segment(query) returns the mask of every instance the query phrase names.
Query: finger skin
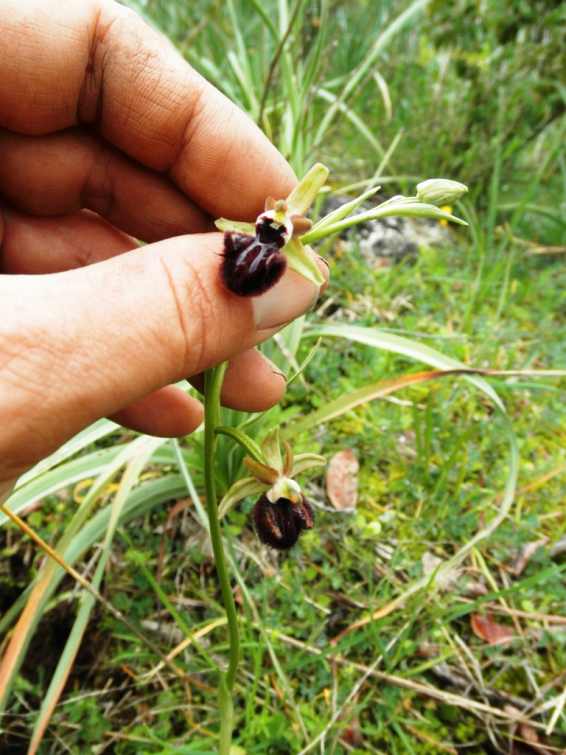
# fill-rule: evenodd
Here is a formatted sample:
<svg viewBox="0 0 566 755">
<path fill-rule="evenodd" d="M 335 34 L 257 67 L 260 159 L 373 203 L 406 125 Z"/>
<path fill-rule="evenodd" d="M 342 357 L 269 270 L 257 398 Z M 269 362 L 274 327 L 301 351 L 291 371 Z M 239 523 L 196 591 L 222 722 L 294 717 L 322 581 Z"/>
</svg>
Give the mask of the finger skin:
<svg viewBox="0 0 566 755">
<path fill-rule="evenodd" d="M 135 402 L 111 417 L 116 422 L 139 432 L 164 437 L 177 437 L 189 434 L 199 426 L 203 419 L 203 409 L 201 404 L 177 386 L 169 386 L 152 393 Z M 269 409 L 281 400 L 285 392 L 286 384 L 285 378 L 274 365 L 257 351 L 252 349 L 235 356 L 230 362 L 222 385 L 221 402 L 224 406 L 242 411 L 259 412 Z M 192 377 L 190 382 L 201 390 L 203 386 L 203 376 Z"/>
<path fill-rule="evenodd" d="M 297 180 L 287 163 L 249 118 L 186 63 L 167 39 L 147 25 L 136 13 L 111 0 L 66 0 L 63 4 L 40 0 L 3 0 L 0 42 L 0 127 L 23 134 L 44 135 L 79 125 L 89 125 L 115 147 L 152 170 L 167 173 L 187 196 L 210 215 L 251 218 L 261 211 L 266 196 L 285 197 Z"/>
<path fill-rule="evenodd" d="M 94 213 L 87 211 L 57 217 L 37 218 L 0 205 L 0 220 L 3 226 L 3 233 L 0 228 L 0 273 L 35 275 L 62 272 L 102 261 L 136 248 L 138 244 L 132 237 L 120 231 Z"/>
<path fill-rule="evenodd" d="M 4 241 L 0 258 L 0 271 L 13 274 L 40 274 L 62 272 L 102 261 L 136 248 L 135 240 L 116 229 L 94 213 L 85 211 L 57 218 L 39 218 L 4 209 Z M 223 405 L 245 411 L 263 411 L 280 401 L 285 389 L 284 378 L 272 363 L 254 349 L 233 357 L 225 377 L 222 396 Z M 186 393 L 176 388 L 173 393 L 154 393 L 122 411 L 117 421 L 133 429 L 150 434 L 163 435 L 187 435 L 194 421 L 195 411 L 194 401 L 185 402 Z M 174 412 L 175 417 L 165 417 L 167 408 Z M 171 395 L 179 398 L 175 404 L 166 397 Z M 180 429 L 174 433 L 171 428 Z"/>
<path fill-rule="evenodd" d="M 140 165 L 95 136 L 75 128 L 46 136 L 32 137 L 0 129 L 0 195 L 14 206 L 32 215 L 47 216 L 69 214 L 84 208 L 92 210 L 127 233 L 148 243 L 172 236 L 213 230 L 212 219 L 181 193 L 168 178 Z"/>
<path fill-rule="evenodd" d="M 10 479 L 99 417 L 112 415 L 156 390 L 204 370 L 249 349 L 274 333 L 274 326 L 256 322 L 254 300 L 237 297 L 223 287 L 218 271 L 222 244 L 221 234 L 179 236 L 83 268 L 44 276 L 0 276 L 0 479 Z M 280 283 L 264 295 L 277 299 L 279 286 L 287 292 L 285 276 L 293 276 L 293 300 L 287 300 L 286 322 L 305 311 L 317 296 L 317 288 L 289 270 Z"/>
<path fill-rule="evenodd" d="M 202 406 L 199 401 L 190 396 L 180 388 L 175 386 L 168 386 L 139 399 L 126 408 L 114 414 L 111 418 L 120 424 L 142 433 L 164 437 L 178 437 L 190 434 L 202 423 L 204 415 Z"/>
<path fill-rule="evenodd" d="M 262 412 L 273 406 L 283 398 L 286 388 L 286 382 L 285 377 L 272 362 L 255 349 L 251 349 L 238 355 L 231 360 L 224 379 L 221 394 L 222 405 L 230 408 L 252 412 Z M 202 392 L 204 385 L 204 378 L 202 374 L 190 378 L 190 383 Z"/>
</svg>

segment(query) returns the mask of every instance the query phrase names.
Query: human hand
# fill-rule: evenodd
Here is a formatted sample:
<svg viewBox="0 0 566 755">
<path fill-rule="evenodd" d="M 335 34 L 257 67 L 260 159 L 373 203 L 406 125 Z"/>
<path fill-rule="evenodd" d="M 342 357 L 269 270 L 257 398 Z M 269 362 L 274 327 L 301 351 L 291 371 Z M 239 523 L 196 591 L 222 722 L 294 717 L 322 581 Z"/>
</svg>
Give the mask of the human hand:
<svg viewBox="0 0 566 755">
<path fill-rule="evenodd" d="M 166 39 L 146 25 L 136 14 L 110 0 L 68 0 L 61 4 L 42 0 L 0 0 L 0 376 L 0 482 L 15 477 L 95 419 L 108 415 L 125 425 L 151 434 L 176 436 L 191 432 L 202 421 L 201 403 L 170 383 L 199 373 L 222 360 L 231 359 L 222 395 L 225 405 L 259 412 L 281 399 L 286 382 L 253 347 L 311 306 L 319 294 L 315 286 L 290 270 L 272 290 L 257 299 L 238 298 L 223 288 L 218 273 L 223 236 L 212 232 L 211 219 L 220 215 L 251 220 L 262 210 L 265 196 L 285 197 L 296 181 L 288 164 L 244 114 L 186 64 Z M 148 243 L 139 249 L 135 238 Z"/>
</svg>

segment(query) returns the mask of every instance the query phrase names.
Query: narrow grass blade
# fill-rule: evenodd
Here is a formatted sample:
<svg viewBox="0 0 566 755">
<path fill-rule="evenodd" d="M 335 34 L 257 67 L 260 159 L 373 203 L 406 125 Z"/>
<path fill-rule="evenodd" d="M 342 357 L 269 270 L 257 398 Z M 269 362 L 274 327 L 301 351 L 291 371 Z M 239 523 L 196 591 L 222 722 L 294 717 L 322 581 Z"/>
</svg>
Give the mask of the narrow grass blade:
<svg viewBox="0 0 566 755">
<path fill-rule="evenodd" d="M 107 419 L 101 419 L 85 429 L 61 446 L 52 454 L 38 463 L 34 467 L 19 478 L 16 489 L 20 488 L 50 469 L 65 461 L 75 454 L 85 449 L 86 447 L 107 436 L 119 429 L 119 425 Z"/>
<path fill-rule="evenodd" d="M 96 601 L 93 593 L 85 591 L 82 596 L 78 613 L 42 704 L 33 732 L 28 755 L 35 755 L 43 737 L 44 733 L 71 671 Z M 155 450 L 165 441 L 160 438 L 142 438 L 141 452 L 127 465 L 112 505 L 111 515 L 95 573 L 90 583 L 98 591 L 110 555 L 113 538 L 125 503 L 144 468 Z"/>
<path fill-rule="evenodd" d="M 371 69 L 379 56 L 398 32 L 402 30 L 419 13 L 429 4 L 430 0 L 415 0 L 379 34 L 368 54 L 358 67 L 353 71 L 339 97 L 330 107 L 321 121 L 314 140 L 314 146 L 318 146 L 322 142 L 327 131 L 339 110 L 340 103 L 345 102 Z"/>
<path fill-rule="evenodd" d="M 301 419 L 295 420 L 283 430 L 282 437 L 287 438 L 317 426 L 323 423 L 328 422 L 359 406 L 398 391 L 408 386 L 430 381 L 445 376 L 462 374 L 459 370 L 436 370 L 405 375 L 394 379 L 376 382 L 355 390 L 332 401 Z"/>
<path fill-rule="evenodd" d="M 59 467 L 47 471 L 16 488 L 7 501 L 7 508 L 18 514 L 34 503 L 60 490 L 84 479 L 95 478 L 106 469 L 108 465 L 118 456 L 121 450 L 121 446 L 115 446 L 107 449 L 103 449 L 71 461 Z M 7 517 L 0 511 L 0 526 L 6 523 Z"/>
<path fill-rule="evenodd" d="M 43 613 L 45 607 L 64 574 L 62 566 L 52 559 L 48 559 L 43 566 L 33 587 L 0 664 L 0 712 L 5 706 L 11 687 L 25 656 L 26 651 Z M 65 559 L 64 554 L 65 550 L 82 536 L 84 525 L 89 515 L 106 485 L 124 464 L 128 463 L 138 455 L 148 440 L 142 436 L 124 446 L 118 446 L 110 450 L 117 453 L 108 456 L 109 461 L 105 464 L 87 496 L 67 527 L 55 549 L 58 557 Z M 69 466 L 76 466 L 76 462 L 72 462 L 57 470 L 58 489 L 70 483 L 65 478 L 65 469 Z M 162 439 L 152 439 L 152 453 L 166 441 Z M 11 500 L 5 505 L 9 511 L 14 511 Z M 39 480 L 34 480 L 30 487 L 35 486 Z"/>
<path fill-rule="evenodd" d="M 356 129 L 360 136 L 366 141 L 379 157 L 383 157 L 385 153 L 383 146 L 364 122 L 360 116 L 343 102 L 339 101 L 339 96 L 334 94 L 320 87 L 317 91 L 317 96 L 327 102 L 336 103 L 339 110 L 352 124 Z"/>
<path fill-rule="evenodd" d="M 325 336 L 343 338 L 379 349 L 399 354 L 441 370 L 462 369 L 468 369 L 467 365 L 455 359 L 448 357 L 437 351 L 416 341 L 399 336 L 376 329 L 360 326 L 337 324 L 309 326 L 305 329 L 304 337 L 316 337 Z M 500 410 L 504 411 L 503 403 L 496 392 L 486 381 L 474 376 L 466 376 L 465 379 L 486 394 Z"/>
</svg>

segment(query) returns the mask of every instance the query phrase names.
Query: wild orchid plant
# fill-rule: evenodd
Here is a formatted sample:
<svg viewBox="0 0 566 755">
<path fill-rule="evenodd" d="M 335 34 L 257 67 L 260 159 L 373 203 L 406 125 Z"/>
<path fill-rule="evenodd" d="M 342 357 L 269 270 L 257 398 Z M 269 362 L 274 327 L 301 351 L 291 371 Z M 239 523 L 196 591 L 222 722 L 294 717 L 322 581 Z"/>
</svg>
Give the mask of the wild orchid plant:
<svg viewBox="0 0 566 755">
<path fill-rule="evenodd" d="M 207 371 L 205 378 L 205 427 L 204 464 L 207 508 L 210 535 L 223 602 L 227 617 L 229 640 L 229 663 L 226 671 L 220 673 L 219 696 L 221 719 L 219 753 L 229 755 L 232 746 L 233 712 L 232 695 L 240 653 L 237 616 L 222 542 L 220 521 L 230 508 L 246 497 L 260 495 L 252 512 L 256 532 L 262 542 L 278 550 L 286 550 L 295 545 L 302 531 L 314 527 L 313 511 L 295 477 L 314 467 L 324 465 L 324 458 L 315 454 L 300 454 L 295 457 L 288 442 L 281 444 L 278 430 L 271 431 L 260 446 L 242 430 L 220 426 L 220 393 L 227 364 L 224 363 Z M 223 284 L 234 294 L 247 297 L 259 296 L 276 284 L 288 267 L 319 286 L 324 282 L 309 245 L 357 224 L 390 216 L 435 218 L 453 221 L 462 225 L 467 223 L 439 207 L 451 204 L 467 191 L 466 185 L 446 179 L 431 179 L 418 184 L 416 197 L 395 196 L 368 210 L 356 212 L 361 205 L 378 191 L 379 187 L 374 187 L 329 213 L 313 225 L 306 215 L 327 179 L 329 171 L 323 164 L 315 164 L 286 199 L 267 198 L 264 210 L 253 224 L 219 218 L 215 224 L 224 234 L 224 249 L 221 273 Z M 217 434 L 229 435 L 242 446 L 247 454 L 243 462 L 252 476 L 236 481 L 218 505 L 215 486 L 214 455 Z"/>
</svg>

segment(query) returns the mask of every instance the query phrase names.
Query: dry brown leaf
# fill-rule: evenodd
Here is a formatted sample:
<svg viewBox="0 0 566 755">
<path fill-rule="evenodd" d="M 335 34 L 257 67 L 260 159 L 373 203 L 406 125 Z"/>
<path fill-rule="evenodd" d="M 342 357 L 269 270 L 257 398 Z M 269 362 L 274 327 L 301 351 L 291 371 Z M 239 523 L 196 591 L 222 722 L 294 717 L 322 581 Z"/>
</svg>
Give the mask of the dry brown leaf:
<svg viewBox="0 0 566 755">
<path fill-rule="evenodd" d="M 508 642 L 516 636 L 512 628 L 498 623 L 493 620 L 490 615 L 484 616 L 477 614 L 472 614 L 470 620 L 472 629 L 474 634 L 491 645 L 502 644 Z"/>
<path fill-rule="evenodd" d="M 340 737 L 341 742 L 352 747 L 361 747 L 364 743 L 363 737 L 361 731 L 361 729 L 359 725 L 359 721 L 356 720 L 356 723 L 350 726 L 345 729 Z"/>
<path fill-rule="evenodd" d="M 520 549 L 509 570 L 514 576 L 519 576 L 523 572 L 532 556 L 538 551 L 540 547 L 546 544 L 548 540 L 547 538 L 542 538 L 535 541 L 528 542 Z"/>
<path fill-rule="evenodd" d="M 550 755 L 550 750 L 543 746 L 536 730 L 525 723 L 521 723 L 519 726 L 519 734 L 529 745 L 533 750 L 541 755 Z"/>
<path fill-rule="evenodd" d="M 359 463 L 352 449 L 345 449 L 332 456 L 327 468 L 326 479 L 326 486 L 328 498 L 336 509 L 341 510 L 355 509 L 357 503 Z"/>
</svg>

